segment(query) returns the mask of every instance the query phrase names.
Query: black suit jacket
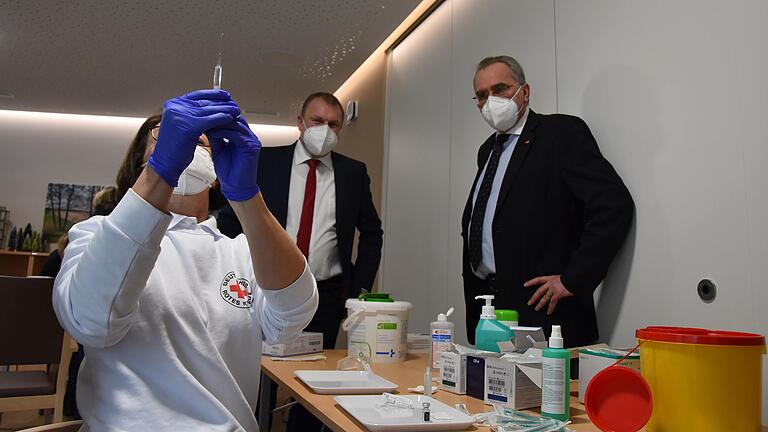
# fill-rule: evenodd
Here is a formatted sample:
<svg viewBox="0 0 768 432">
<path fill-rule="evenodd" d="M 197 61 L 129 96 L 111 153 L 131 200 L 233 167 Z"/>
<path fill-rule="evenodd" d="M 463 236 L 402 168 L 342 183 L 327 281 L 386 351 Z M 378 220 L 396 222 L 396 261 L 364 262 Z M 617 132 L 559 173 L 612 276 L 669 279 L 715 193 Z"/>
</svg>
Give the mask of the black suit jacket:
<svg viewBox="0 0 768 432">
<path fill-rule="evenodd" d="M 495 307 L 518 310 L 520 325 L 543 327 L 548 335 L 552 324 L 562 324 L 566 346 L 577 346 L 595 341 L 599 337 L 592 292 L 604 278 L 613 259 L 627 235 L 634 212 L 634 204 L 626 187 L 611 165 L 602 155 L 586 123 L 579 118 L 565 115 L 541 115 L 530 111 L 527 121 L 514 149 L 502 183 L 492 226 L 496 275 Z M 462 217 L 463 257 L 463 275 L 469 340 L 473 343 L 481 305 L 473 296 L 487 293 L 470 268 L 468 250 L 468 228 L 472 211 L 472 197 L 481 172 L 489 157 L 495 142 L 494 133 L 481 146 L 478 153 L 478 170 Z M 523 283 L 535 277 L 560 274 L 564 286 L 576 296 L 560 300 L 552 316 L 546 316 L 546 307 L 537 313 L 527 302 L 538 287 L 524 288 Z"/>
<path fill-rule="evenodd" d="M 336 226 L 339 256 L 342 268 L 342 277 L 347 297 L 357 296 L 362 288 L 370 291 L 380 263 L 383 233 L 380 220 L 373 203 L 370 188 L 370 181 L 365 164 L 332 151 L 331 157 L 334 169 L 336 204 Z M 261 191 L 268 208 L 283 227 L 286 226 L 291 173 L 296 142 L 289 146 L 261 148 L 257 176 Z M 218 228 L 227 236 L 234 237 L 242 232 L 242 227 L 230 205 L 226 205 L 218 215 Z M 356 228 L 360 232 L 356 263 L 351 262 Z"/>
</svg>

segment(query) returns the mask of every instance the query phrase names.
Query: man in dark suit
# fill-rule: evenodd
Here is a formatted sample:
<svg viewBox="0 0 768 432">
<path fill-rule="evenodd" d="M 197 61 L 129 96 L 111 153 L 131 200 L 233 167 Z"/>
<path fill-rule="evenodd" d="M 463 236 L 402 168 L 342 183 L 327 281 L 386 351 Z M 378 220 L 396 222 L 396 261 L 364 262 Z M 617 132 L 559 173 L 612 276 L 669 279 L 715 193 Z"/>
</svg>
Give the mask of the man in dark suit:
<svg viewBox="0 0 768 432">
<path fill-rule="evenodd" d="M 474 79 L 475 99 L 483 117 L 496 131 L 480 147 L 478 153 L 478 170 L 462 217 L 463 257 L 463 272 L 468 338 L 472 344 L 482 305 L 473 297 L 483 294 L 495 294 L 495 307 L 518 310 L 520 326 L 542 326 L 548 335 L 553 324 L 561 325 L 566 346 L 578 346 L 597 341 L 598 332 L 593 292 L 605 276 L 611 263 L 627 235 L 634 212 L 634 204 L 626 187 L 611 165 L 602 155 L 587 125 L 579 118 L 562 114 L 542 115 L 529 110 L 530 86 L 526 82 L 522 67 L 511 56 L 487 57 L 478 64 Z"/>
<path fill-rule="evenodd" d="M 371 290 L 380 262 L 383 233 L 379 217 L 372 201 L 369 177 L 364 163 L 332 151 L 342 127 L 344 114 L 341 104 L 332 94 L 315 92 L 306 99 L 297 120 L 301 138 L 289 146 L 262 148 L 259 162 L 258 181 L 267 206 L 281 224 L 297 241 L 318 281 L 320 305 L 314 319 L 306 330 L 323 332 L 325 348 L 333 348 L 340 323 L 345 313 L 344 302 L 347 298 L 356 297 L 362 289 Z M 230 206 L 226 206 L 219 214 L 219 229 L 232 238 L 243 231 Z M 352 262 L 354 237 L 356 228 L 360 232 L 356 262 Z M 314 191 L 314 195 L 306 194 L 311 187 Z"/>
<path fill-rule="evenodd" d="M 341 321 L 345 315 L 345 299 L 358 296 L 362 289 L 371 290 L 380 263 L 383 234 L 379 217 L 372 201 L 369 177 L 364 163 L 332 151 L 343 124 L 344 111 L 339 101 L 330 93 L 313 93 L 303 102 L 301 114 L 297 118 L 297 125 L 301 133 L 299 140 L 290 146 L 262 148 L 258 168 L 258 183 L 268 208 L 290 235 L 295 238 L 317 280 L 320 301 L 316 314 L 306 330 L 323 333 L 324 348 L 333 350 Z M 320 423 L 299 406 L 294 406 L 289 419 L 288 431 L 297 430 L 307 431 L 320 429 Z M 223 234 L 234 237 L 243 231 L 231 207 L 227 206 L 218 214 L 218 225 Z M 355 229 L 359 232 L 356 262 L 352 262 Z"/>
</svg>

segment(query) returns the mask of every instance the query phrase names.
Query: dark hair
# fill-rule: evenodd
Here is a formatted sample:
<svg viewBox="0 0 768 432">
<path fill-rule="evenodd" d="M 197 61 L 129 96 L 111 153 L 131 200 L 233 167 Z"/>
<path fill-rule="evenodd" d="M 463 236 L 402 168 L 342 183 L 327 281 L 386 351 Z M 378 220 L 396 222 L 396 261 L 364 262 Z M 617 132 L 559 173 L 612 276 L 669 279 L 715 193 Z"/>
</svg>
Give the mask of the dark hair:
<svg viewBox="0 0 768 432">
<path fill-rule="evenodd" d="M 302 105 L 301 114 L 303 118 L 307 107 L 313 100 L 317 99 L 321 99 L 328 104 L 336 107 L 340 110 L 342 123 L 345 115 L 345 111 L 340 102 L 334 95 L 326 92 L 317 92 L 309 95 L 305 100 Z"/>
<path fill-rule="evenodd" d="M 211 212 L 217 211 L 224 207 L 228 202 L 224 196 L 221 191 L 221 187 L 220 183 L 217 178 L 209 189 L 209 200 L 208 211 Z"/>
<path fill-rule="evenodd" d="M 68 233 L 65 233 L 59 237 L 57 241 L 57 246 L 59 251 L 60 257 L 63 257 L 64 248 L 65 249 L 69 242 Z"/>
<path fill-rule="evenodd" d="M 162 115 L 158 114 L 149 117 L 141 126 L 137 132 L 127 151 L 126 155 L 117 174 L 116 182 L 117 188 L 115 199 L 118 203 L 125 194 L 134 184 L 143 170 L 144 158 L 147 145 L 147 140 L 153 128 L 160 124 Z"/>
<path fill-rule="evenodd" d="M 92 215 L 106 216 L 109 215 L 116 206 L 118 202 L 116 198 L 117 190 L 115 186 L 109 186 L 97 192 L 92 201 Z"/>
</svg>

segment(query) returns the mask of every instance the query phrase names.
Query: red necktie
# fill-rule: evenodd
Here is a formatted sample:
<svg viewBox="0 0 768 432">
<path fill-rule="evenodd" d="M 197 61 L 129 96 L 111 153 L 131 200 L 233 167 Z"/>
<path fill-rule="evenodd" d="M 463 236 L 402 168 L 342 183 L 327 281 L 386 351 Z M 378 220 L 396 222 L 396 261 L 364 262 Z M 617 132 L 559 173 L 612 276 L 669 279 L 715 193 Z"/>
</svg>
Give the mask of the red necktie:
<svg viewBox="0 0 768 432">
<path fill-rule="evenodd" d="M 303 203 L 299 228 L 297 236 L 297 245 L 306 258 L 308 258 L 313 219 L 316 190 L 316 168 L 319 161 L 315 159 L 309 159 L 307 162 L 309 169 L 307 176 Z"/>
</svg>

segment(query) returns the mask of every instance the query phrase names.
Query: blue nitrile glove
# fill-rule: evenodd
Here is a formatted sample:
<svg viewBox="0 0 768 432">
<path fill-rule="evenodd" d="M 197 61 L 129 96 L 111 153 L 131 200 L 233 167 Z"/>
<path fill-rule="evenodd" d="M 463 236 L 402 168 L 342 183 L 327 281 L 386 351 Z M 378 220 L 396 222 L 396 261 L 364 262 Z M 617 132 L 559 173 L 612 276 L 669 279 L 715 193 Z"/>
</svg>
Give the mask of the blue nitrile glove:
<svg viewBox="0 0 768 432">
<path fill-rule="evenodd" d="M 176 187 L 181 173 L 192 161 L 199 136 L 209 129 L 232 123 L 236 117 L 240 115 L 240 109 L 231 99 L 230 95 L 227 91 L 209 89 L 192 92 L 180 97 L 174 98 L 165 102 L 158 139 L 148 163 L 159 176 L 172 187 Z"/>
<path fill-rule="evenodd" d="M 240 115 L 237 120 L 224 127 L 210 130 L 206 134 L 209 138 L 212 148 L 212 156 L 217 177 L 221 185 L 221 192 L 229 201 L 247 201 L 260 191 L 257 181 L 257 171 L 259 154 L 262 146 L 260 140 L 252 131 L 244 118 Z"/>
</svg>

